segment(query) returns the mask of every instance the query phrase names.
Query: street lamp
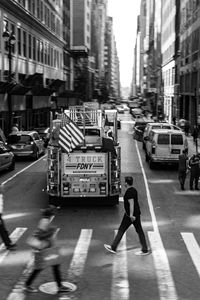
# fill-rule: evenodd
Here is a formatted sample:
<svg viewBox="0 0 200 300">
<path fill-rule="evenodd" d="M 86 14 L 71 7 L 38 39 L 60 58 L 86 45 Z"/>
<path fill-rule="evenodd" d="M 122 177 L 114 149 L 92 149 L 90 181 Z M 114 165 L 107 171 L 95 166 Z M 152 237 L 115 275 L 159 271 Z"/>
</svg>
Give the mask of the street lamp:
<svg viewBox="0 0 200 300">
<path fill-rule="evenodd" d="M 3 33 L 2 36 L 4 40 L 6 43 L 6 47 L 8 51 L 9 68 L 8 71 L 8 82 L 11 83 L 12 79 L 12 75 L 11 77 L 12 71 L 12 48 L 16 41 L 16 40 L 15 36 L 13 32 L 9 32 L 7 28 Z M 9 114 L 8 119 L 9 125 L 8 123 L 8 128 L 9 132 L 11 130 L 12 114 L 12 109 L 11 94 L 9 93 L 7 93 L 8 109 Z"/>
<path fill-rule="evenodd" d="M 8 74 L 8 82 L 11 82 L 12 65 L 12 48 L 16 41 L 15 34 L 14 36 L 13 32 L 9 32 L 6 28 L 6 31 L 3 32 L 2 36 L 4 40 L 6 43 L 8 50 L 9 69 Z"/>
</svg>

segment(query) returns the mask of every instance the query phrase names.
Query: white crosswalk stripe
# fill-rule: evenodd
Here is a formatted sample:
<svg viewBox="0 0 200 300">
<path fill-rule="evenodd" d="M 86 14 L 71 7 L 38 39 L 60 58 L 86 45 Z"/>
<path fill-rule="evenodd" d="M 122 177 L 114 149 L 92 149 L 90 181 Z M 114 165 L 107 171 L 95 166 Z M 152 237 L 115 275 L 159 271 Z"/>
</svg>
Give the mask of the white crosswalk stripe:
<svg viewBox="0 0 200 300">
<path fill-rule="evenodd" d="M 188 250 L 191 257 L 194 265 L 200 277 L 200 248 L 193 234 L 193 233 L 186 232 L 182 232 L 181 234 Z"/>
<path fill-rule="evenodd" d="M 125 251 L 119 251 L 114 257 L 112 273 L 112 281 L 111 296 L 111 300 L 128 300 L 129 298 L 129 283 L 128 279 L 127 262 L 127 252 Z M 125 249 L 126 249 L 126 235 L 125 233 L 120 243 L 120 248 Z M 116 230 L 115 233 L 116 235 Z"/>
<path fill-rule="evenodd" d="M 154 231 L 149 231 L 148 236 L 152 251 L 154 267 L 157 277 L 157 285 L 159 293 L 159 300 L 177 300 L 178 297 L 167 257 L 166 256 L 166 252 L 162 250 L 163 248 L 160 244 L 162 242 Z M 126 241 L 126 233 L 125 233 L 120 243 L 117 254 L 112 254 L 112 274 L 111 272 L 112 281 L 110 289 L 110 300 L 131 300 L 129 281 L 128 275 L 129 273 L 127 260 Z M 93 233 L 93 229 L 82 229 L 79 236 L 77 237 L 77 241 L 66 277 L 69 282 L 78 281 L 84 276 L 84 269 L 86 264 Z M 180 232 L 181 235 L 194 265 L 200 278 L 200 247 L 195 238 L 194 234 L 190 232 Z M 11 293 L 8 295 L 7 300 L 24 300 L 26 296 L 23 292 L 24 283 L 26 279 L 33 267 L 34 261 L 30 253 L 30 260 L 19 278 Z M 27 228 L 20 228 L 15 229 L 10 236 L 13 242 L 17 242 L 22 236 L 26 232 Z M 3 251 L 0 255 L 0 264 L 4 259 L 9 251 Z M 0 250 L 5 250 L 5 246 L 1 243 Z M 73 299 L 76 300 L 76 295 L 73 295 Z"/>
<path fill-rule="evenodd" d="M 89 247 L 91 241 L 92 233 L 92 229 L 82 229 L 76 246 L 74 253 L 68 272 L 68 277 L 71 281 L 72 280 L 76 277 L 81 276 L 83 271 L 87 256 Z"/>
<path fill-rule="evenodd" d="M 17 227 L 19 228 L 17 228 L 11 233 L 9 237 L 10 237 L 11 241 L 14 243 L 16 243 L 18 239 L 22 236 L 27 229 L 28 228 Z M 0 263 L 2 262 L 7 255 L 9 251 L 8 249 L 7 251 L 0 254 Z M 0 251 L 5 250 L 6 248 L 4 244 L 1 244 L 0 247 Z"/>
<path fill-rule="evenodd" d="M 148 232 L 149 241 L 150 241 L 155 268 L 157 276 L 159 293 L 160 293 L 160 299 L 163 300 L 174 300 L 178 299 L 174 283 L 169 264 L 167 256 L 165 251 L 163 251 L 164 248 L 162 244 L 162 239 L 161 241 L 160 235 L 156 234 L 156 232 Z"/>
</svg>

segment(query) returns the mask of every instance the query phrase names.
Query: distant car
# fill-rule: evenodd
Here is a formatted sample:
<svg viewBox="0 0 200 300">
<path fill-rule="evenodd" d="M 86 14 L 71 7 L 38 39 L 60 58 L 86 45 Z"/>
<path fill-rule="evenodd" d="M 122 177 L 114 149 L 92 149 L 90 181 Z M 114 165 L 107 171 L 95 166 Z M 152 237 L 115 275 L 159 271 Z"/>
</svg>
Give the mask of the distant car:
<svg viewBox="0 0 200 300">
<path fill-rule="evenodd" d="M 4 142 L 0 142 L 0 171 L 8 169 L 9 170 L 14 170 L 15 168 L 15 158 L 13 152 L 12 153 Z"/>
<path fill-rule="evenodd" d="M 34 130 L 38 132 L 40 136 L 44 141 L 44 145 L 45 147 L 47 146 L 50 139 L 50 128 L 48 127 L 41 127 L 37 128 L 34 128 Z"/>
<path fill-rule="evenodd" d="M 125 110 L 123 106 L 118 106 L 117 108 L 117 112 L 120 113 L 124 113 Z"/>
<path fill-rule="evenodd" d="M 105 113 L 107 117 L 108 123 L 109 126 L 113 126 L 114 124 L 113 117 L 114 119 L 114 112 L 115 114 L 116 110 L 105 110 Z M 121 121 L 119 117 L 117 115 L 117 129 L 121 129 Z"/>
<path fill-rule="evenodd" d="M 26 156 L 34 158 L 36 161 L 39 157 L 39 156 L 45 152 L 44 144 L 44 140 L 42 139 L 37 131 L 18 131 L 20 132 L 10 134 L 7 141 L 8 145 L 16 157 Z"/>
</svg>

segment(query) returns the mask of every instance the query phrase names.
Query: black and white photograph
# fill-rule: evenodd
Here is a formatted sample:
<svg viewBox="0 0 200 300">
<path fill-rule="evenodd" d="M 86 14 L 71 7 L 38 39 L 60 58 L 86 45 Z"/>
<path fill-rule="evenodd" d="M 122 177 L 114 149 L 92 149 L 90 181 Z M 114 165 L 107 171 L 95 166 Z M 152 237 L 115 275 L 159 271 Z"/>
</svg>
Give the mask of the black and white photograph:
<svg viewBox="0 0 200 300">
<path fill-rule="evenodd" d="M 0 0 L 0 300 L 200 300 L 200 0 Z"/>
</svg>

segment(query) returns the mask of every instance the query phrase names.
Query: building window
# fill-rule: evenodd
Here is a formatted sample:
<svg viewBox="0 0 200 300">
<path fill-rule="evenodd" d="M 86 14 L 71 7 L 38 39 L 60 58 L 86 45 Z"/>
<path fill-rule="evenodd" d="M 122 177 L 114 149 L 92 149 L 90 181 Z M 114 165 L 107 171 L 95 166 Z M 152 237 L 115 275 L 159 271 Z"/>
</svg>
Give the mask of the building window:
<svg viewBox="0 0 200 300">
<path fill-rule="evenodd" d="M 44 4 L 41 0 L 41 20 L 43 23 L 44 19 Z"/>
<path fill-rule="evenodd" d="M 32 14 L 35 15 L 35 0 L 32 0 Z"/>
<path fill-rule="evenodd" d="M 41 60 L 42 64 L 44 61 L 44 47 L 43 42 L 40 42 L 40 46 Z"/>
<path fill-rule="evenodd" d="M 50 48 L 51 49 L 49 44 L 48 46 L 48 62 L 47 63 L 50 67 L 50 50 L 51 52 Z"/>
<path fill-rule="evenodd" d="M 26 33 L 27 32 L 23 31 L 23 55 L 25 58 L 27 54 L 26 50 L 27 44 L 27 38 Z"/>
<path fill-rule="evenodd" d="M 18 49 L 18 54 L 21 55 L 21 30 L 19 27 L 17 30 L 17 35 Z"/>
<path fill-rule="evenodd" d="M 29 35 L 29 39 L 28 37 L 29 41 L 28 45 L 29 49 L 29 59 L 33 58 L 32 57 L 32 37 L 30 33 Z"/>
<path fill-rule="evenodd" d="M 36 41 L 37 55 L 37 61 L 40 62 L 40 41 L 38 40 Z"/>
<path fill-rule="evenodd" d="M 53 48 L 51 48 L 51 64 L 49 65 L 53 66 Z"/>
<path fill-rule="evenodd" d="M 44 45 L 44 63 L 47 64 L 48 63 L 47 56 L 48 48 L 46 42 Z"/>
<path fill-rule="evenodd" d="M 37 18 L 40 19 L 40 0 L 37 0 Z"/>
<path fill-rule="evenodd" d="M 15 36 L 16 34 L 16 28 L 14 24 L 11 24 L 11 31 Z M 12 47 L 12 53 L 15 53 L 15 44 L 13 44 Z"/>
<path fill-rule="evenodd" d="M 33 60 L 36 60 L 36 39 L 37 38 L 33 37 Z"/>
</svg>

